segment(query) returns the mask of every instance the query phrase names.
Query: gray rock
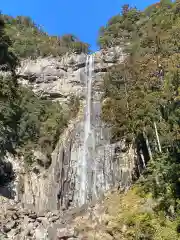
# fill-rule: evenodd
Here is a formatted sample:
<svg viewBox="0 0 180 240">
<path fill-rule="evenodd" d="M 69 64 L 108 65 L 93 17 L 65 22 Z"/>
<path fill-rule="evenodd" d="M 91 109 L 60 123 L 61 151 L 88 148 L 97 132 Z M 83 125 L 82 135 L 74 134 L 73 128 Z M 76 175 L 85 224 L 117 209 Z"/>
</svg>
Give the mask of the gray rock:
<svg viewBox="0 0 180 240">
<path fill-rule="evenodd" d="M 84 87 L 86 79 L 85 74 L 85 67 L 87 55 L 82 53 L 78 55 L 79 54 L 65 54 L 61 59 L 52 57 L 40 58 L 33 60 L 28 59 L 22 62 L 20 67 L 17 72 L 20 76 L 19 81 L 24 84 L 27 85 L 27 84 L 33 87 L 33 91 L 40 95 L 41 97 L 47 93 L 51 94 L 50 97 L 63 101 L 70 92 L 81 97 L 85 96 L 84 95 Z M 114 48 L 110 48 L 105 52 L 99 51 L 94 54 L 95 58 L 95 73 L 106 72 L 109 67 L 124 60 L 125 56 L 123 55 L 121 47 L 116 47 Z M 53 93 L 58 93 L 62 96 L 60 98 L 58 95 Z M 96 79 L 96 85 L 98 80 Z"/>
<path fill-rule="evenodd" d="M 37 218 L 37 214 L 35 213 L 31 213 L 27 216 L 31 219 L 36 220 Z"/>
<path fill-rule="evenodd" d="M 50 220 L 45 217 L 38 217 L 37 220 L 39 223 L 42 223 L 43 227 L 46 228 L 49 226 L 50 222 Z"/>
<path fill-rule="evenodd" d="M 32 236 L 31 230 L 29 229 L 24 229 L 21 233 L 21 238 L 23 239 L 27 239 L 28 236 Z"/>
<path fill-rule="evenodd" d="M 34 223 L 30 222 L 30 224 L 29 222 L 26 228 L 30 231 L 33 230 L 34 226 Z"/>
<path fill-rule="evenodd" d="M 51 222 L 57 222 L 55 221 L 59 220 L 59 216 L 52 216 L 54 217 L 50 217 L 49 220 Z"/>
<path fill-rule="evenodd" d="M 65 240 L 71 238 L 75 238 L 76 236 L 75 232 L 73 228 L 67 228 L 69 227 L 66 228 L 58 229 L 57 235 L 58 239 L 60 239 Z"/>
<path fill-rule="evenodd" d="M 48 240 L 48 234 L 46 229 L 45 229 L 41 226 L 39 226 L 39 227 L 35 229 L 34 236 L 33 237 L 37 240 Z"/>
<path fill-rule="evenodd" d="M 15 236 L 20 233 L 20 229 L 16 228 L 17 229 L 12 229 L 7 235 L 8 238 L 10 239 L 14 239 Z M 0 237 L 0 239 L 1 239 L 1 238 Z"/>
<path fill-rule="evenodd" d="M 48 230 L 47 229 L 48 233 L 49 240 L 53 240 L 57 239 L 57 230 L 54 226 L 50 226 L 47 228 Z"/>
<path fill-rule="evenodd" d="M 12 220 L 12 221 L 5 223 L 7 224 L 3 226 L 3 232 L 7 233 L 11 231 L 11 230 L 17 226 L 17 223 L 16 222 Z"/>
<path fill-rule="evenodd" d="M 16 213 L 15 212 L 12 216 L 12 220 L 16 220 L 19 219 L 19 215 Z"/>
</svg>

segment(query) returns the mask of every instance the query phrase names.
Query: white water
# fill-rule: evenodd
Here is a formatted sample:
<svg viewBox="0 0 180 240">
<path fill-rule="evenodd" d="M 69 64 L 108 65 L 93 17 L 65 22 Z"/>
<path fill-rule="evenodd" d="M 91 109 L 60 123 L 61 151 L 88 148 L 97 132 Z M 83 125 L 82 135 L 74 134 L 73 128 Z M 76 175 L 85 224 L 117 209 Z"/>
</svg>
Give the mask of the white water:
<svg viewBox="0 0 180 240">
<path fill-rule="evenodd" d="M 126 157 L 121 158 L 117 160 L 116 158 L 116 149 L 121 147 L 121 142 L 113 144 L 110 143 L 110 127 L 102 123 L 100 117 L 101 106 L 100 99 L 102 94 L 97 91 L 96 86 L 93 90 L 93 86 L 96 80 L 94 73 L 94 55 L 87 56 L 85 72 L 86 74 L 85 85 L 85 93 L 84 116 L 84 121 L 81 121 L 77 127 L 76 131 L 77 135 L 71 154 L 71 159 L 72 167 L 75 173 L 74 180 L 75 186 L 71 185 L 74 190 L 73 203 L 74 206 L 81 206 L 101 197 L 105 192 L 121 182 L 123 186 L 128 181 L 128 177 L 126 172 L 121 175 L 120 170 L 122 165 L 123 167 L 126 161 Z M 73 192 L 71 189 L 69 191 Z"/>
<path fill-rule="evenodd" d="M 79 155 L 80 169 L 78 169 L 79 174 L 80 178 L 79 180 L 80 184 L 79 191 L 79 204 L 82 205 L 86 203 L 88 199 L 89 190 L 91 190 L 92 191 L 91 187 L 92 183 L 92 173 L 94 172 L 92 168 L 93 164 L 92 159 L 92 153 L 94 148 L 95 142 L 94 144 L 95 141 L 93 137 L 93 133 L 91 125 L 91 119 L 92 111 L 91 107 L 92 103 L 92 83 L 94 67 L 94 60 L 93 55 L 89 55 L 91 56 L 87 56 L 86 65 L 85 72 L 86 70 L 86 98 L 84 122 L 84 138 L 82 150 L 82 155 Z M 93 193 L 95 187 L 93 186 Z"/>
</svg>

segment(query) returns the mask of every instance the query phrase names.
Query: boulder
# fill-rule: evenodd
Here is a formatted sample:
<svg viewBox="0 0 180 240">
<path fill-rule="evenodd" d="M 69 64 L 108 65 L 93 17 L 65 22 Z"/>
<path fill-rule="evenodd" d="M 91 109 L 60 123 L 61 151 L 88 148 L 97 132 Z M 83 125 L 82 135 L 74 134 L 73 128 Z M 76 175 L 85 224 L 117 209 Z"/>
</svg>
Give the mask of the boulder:
<svg viewBox="0 0 180 240">
<path fill-rule="evenodd" d="M 34 234 L 34 236 L 33 237 L 38 240 L 47 240 L 48 238 L 47 239 L 48 235 L 47 231 L 44 227 L 40 226 L 39 227 L 35 229 Z"/>
<path fill-rule="evenodd" d="M 62 240 L 67 240 L 67 239 L 69 240 L 70 238 L 74 239 L 72 238 L 78 239 L 76 238 L 77 236 L 77 235 L 75 231 L 74 232 L 74 228 L 67 227 L 65 228 L 58 229 L 57 236 L 59 240 L 61 239 Z"/>
</svg>

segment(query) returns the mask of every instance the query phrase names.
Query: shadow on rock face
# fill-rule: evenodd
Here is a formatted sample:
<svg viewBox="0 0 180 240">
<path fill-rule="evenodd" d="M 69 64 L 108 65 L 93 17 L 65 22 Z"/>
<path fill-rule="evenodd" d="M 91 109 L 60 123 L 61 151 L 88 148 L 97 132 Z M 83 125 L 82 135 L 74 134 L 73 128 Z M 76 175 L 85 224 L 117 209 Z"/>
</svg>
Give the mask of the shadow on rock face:
<svg viewBox="0 0 180 240">
<path fill-rule="evenodd" d="M 12 164 L 9 162 L 0 160 L 0 195 L 7 198 L 12 199 L 14 199 L 15 193 L 12 189 L 12 185 L 11 183 L 15 178 L 15 172 L 14 172 Z"/>
<path fill-rule="evenodd" d="M 9 186 L 0 186 L 0 196 L 2 196 L 9 199 L 14 199 L 15 197 L 15 191 L 10 187 L 12 186 L 7 185 Z"/>
</svg>

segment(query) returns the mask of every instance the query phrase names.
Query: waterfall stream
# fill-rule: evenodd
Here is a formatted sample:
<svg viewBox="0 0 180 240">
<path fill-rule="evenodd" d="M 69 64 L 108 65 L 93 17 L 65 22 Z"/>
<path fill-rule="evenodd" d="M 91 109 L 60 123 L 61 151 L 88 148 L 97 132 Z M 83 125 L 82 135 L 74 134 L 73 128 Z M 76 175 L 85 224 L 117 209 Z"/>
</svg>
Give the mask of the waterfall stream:
<svg viewBox="0 0 180 240">
<path fill-rule="evenodd" d="M 88 55 L 86 60 L 85 75 L 85 92 L 84 115 L 84 120 L 79 123 L 76 127 L 76 135 L 74 145 L 71 154 L 71 160 L 72 168 L 76 174 L 74 177 L 75 185 L 74 183 L 73 205 L 77 206 L 81 206 L 90 202 L 93 200 L 98 199 L 108 190 L 119 184 L 122 178 L 120 174 L 121 165 L 127 162 L 127 153 L 121 153 L 121 157 L 117 158 L 116 149 L 121 147 L 121 142 L 111 144 L 110 139 L 110 135 L 111 131 L 109 126 L 102 122 L 100 117 L 101 109 L 101 99 L 102 93 L 95 88 L 93 86 L 96 80 L 96 75 L 94 75 L 94 55 Z M 127 174 L 125 171 L 124 179 L 128 179 Z M 127 182 L 127 180 L 123 180 L 123 184 Z"/>
<path fill-rule="evenodd" d="M 94 60 L 93 55 L 89 55 L 91 56 L 87 56 L 85 72 L 86 72 L 86 99 L 84 113 L 84 136 L 82 149 L 82 153 L 79 154 L 79 170 L 78 168 L 80 185 L 79 192 L 79 203 L 80 205 L 85 204 L 87 200 L 91 200 L 95 190 L 95 186 L 92 186 L 93 180 L 93 175 L 96 171 L 96 170 L 92 168 L 96 165 L 94 164 L 93 163 L 93 152 L 95 148 L 95 141 L 93 131 L 91 126 L 92 112 L 92 82 L 94 67 Z"/>
</svg>

